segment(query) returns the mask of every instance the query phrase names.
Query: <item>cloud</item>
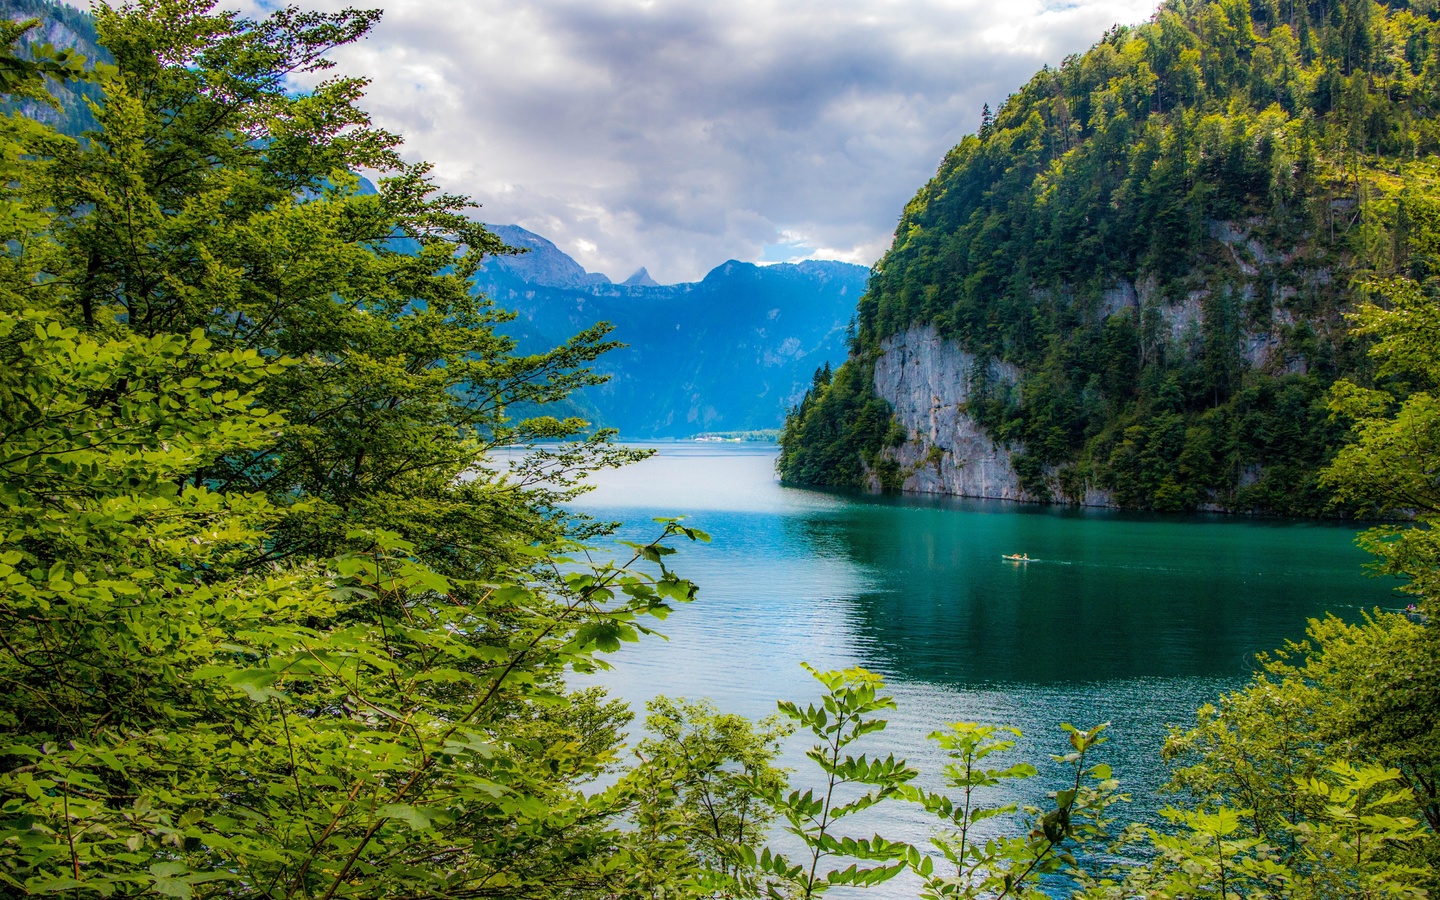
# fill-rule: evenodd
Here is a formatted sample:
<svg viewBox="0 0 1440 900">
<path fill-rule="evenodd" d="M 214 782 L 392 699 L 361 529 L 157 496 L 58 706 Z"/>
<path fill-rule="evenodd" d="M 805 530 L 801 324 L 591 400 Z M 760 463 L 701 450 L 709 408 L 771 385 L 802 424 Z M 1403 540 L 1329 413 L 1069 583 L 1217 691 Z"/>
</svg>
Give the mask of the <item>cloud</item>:
<svg viewBox="0 0 1440 900">
<path fill-rule="evenodd" d="M 756 260 L 826 255 L 869 264 L 885 250 L 902 206 L 933 173 L 944 152 L 977 127 L 982 103 L 995 107 L 1041 66 L 1090 47 L 1111 24 L 1137 22 L 1151 15 L 1154 0 L 844 0 L 689 0 L 388 0 L 384 20 L 366 41 L 333 54 L 343 71 L 373 79 L 366 104 L 379 124 L 406 135 L 408 155 L 431 160 L 444 187 L 474 196 L 486 222 L 515 223 L 547 236 L 587 267 L 621 279 L 643 265 L 661 282 L 693 280 L 726 259 Z M 310 0 L 318 6 L 339 8 L 341 0 Z"/>
</svg>

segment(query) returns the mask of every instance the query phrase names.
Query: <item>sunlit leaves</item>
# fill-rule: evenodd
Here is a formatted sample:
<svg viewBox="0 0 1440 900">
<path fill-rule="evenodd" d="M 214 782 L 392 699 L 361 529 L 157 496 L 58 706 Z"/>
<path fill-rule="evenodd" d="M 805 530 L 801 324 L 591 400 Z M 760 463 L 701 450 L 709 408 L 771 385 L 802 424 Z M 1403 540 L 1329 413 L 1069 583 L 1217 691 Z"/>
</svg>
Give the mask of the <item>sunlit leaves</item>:
<svg viewBox="0 0 1440 900">
<path fill-rule="evenodd" d="M 767 851 L 756 851 L 766 839 L 776 812 L 770 799 L 785 785 L 785 773 L 772 766 L 781 739 L 791 731 L 787 723 L 774 716 L 757 723 L 719 711 L 711 703 L 657 698 L 648 704 L 647 737 L 636 746 L 637 763 L 611 793 L 629 807 L 626 815 L 633 828 L 618 848 L 628 863 L 634 891 L 651 896 L 673 893 L 719 898 L 757 897 L 775 874 L 776 861 Z"/>
<path fill-rule="evenodd" d="M 1353 625 L 1333 617 L 1311 622 L 1308 638 L 1264 660 L 1264 671 L 1247 686 L 1200 710 L 1195 729 L 1173 732 L 1165 748 L 1175 767 L 1173 784 L 1195 804 L 1183 812 L 1238 816 L 1239 830 L 1219 839 L 1251 842 L 1216 847 L 1213 831 L 1219 820 L 1175 819 L 1188 830 L 1162 836 L 1173 853 L 1207 853 L 1206 871 L 1218 870 L 1223 852 L 1264 865 L 1265 884 L 1314 884 L 1319 896 L 1334 896 L 1336 879 L 1380 880 L 1354 891 L 1354 896 L 1386 896 L 1381 883 L 1426 887 L 1434 879 L 1413 875 L 1413 870 L 1431 871 L 1438 846 L 1433 831 L 1440 817 L 1435 791 L 1436 685 L 1440 666 L 1430 631 L 1397 614 L 1379 614 Z M 1393 835 L 1371 841 L 1369 828 Z M 1334 849 L 1346 845 L 1348 856 Z"/>
<path fill-rule="evenodd" d="M 1320 802 L 1313 812 L 1281 828 L 1292 841 L 1286 845 L 1252 829 L 1253 811 L 1225 806 L 1208 809 L 1165 809 L 1165 816 L 1174 827 L 1170 830 L 1148 829 L 1148 838 L 1157 856 L 1122 879 L 1092 883 L 1083 896 L 1091 898 L 1143 895 L 1162 898 L 1282 895 L 1307 900 L 1340 896 L 1365 898 L 1429 896 L 1420 883 L 1429 872 L 1405 861 L 1405 845 L 1426 839 L 1418 821 L 1393 812 L 1412 802 L 1394 770 L 1337 762 L 1325 767 L 1318 775 L 1296 780 L 1290 789 Z"/>
<path fill-rule="evenodd" d="M 795 896 L 806 898 L 821 894 L 833 885 L 869 886 L 888 880 L 903 870 L 916 851 L 907 844 L 892 842 L 877 835 L 863 840 L 847 836 L 836 830 L 840 821 L 876 804 L 895 797 L 919 772 L 889 754 L 883 759 L 842 752 L 866 736 L 883 730 L 887 724 L 874 713 L 896 708 L 893 698 L 882 693 L 885 684 L 879 675 L 861 668 L 823 672 L 805 663 L 804 668 L 825 688 L 818 705 L 781 701 L 778 705 L 781 714 L 809 732 L 818 741 L 806 754 L 818 770 L 824 787 L 776 794 L 772 798 L 788 831 L 804 843 L 807 858 L 791 861 L 772 855 L 770 870 Z M 862 861 L 835 867 L 832 858 Z"/>
<path fill-rule="evenodd" d="M 1083 847 L 1092 849 L 1107 837 L 1106 809 L 1124 798 L 1107 764 L 1086 764 L 1086 756 L 1104 740 L 1105 723 L 1087 731 L 1063 724 L 1072 752 L 1052 757 L 1074 770 L 1072 785 L 1052 792 L 1053 809 L 1025 808 L 1028 827 L 1023 837 L 996 828 L 1019 813 L 1016 803 L 988 803 L 996 788 L 1012 781 L 1036 776 L 1036 767 L 1022 761 L 1001 769 L 984 763 L 989 757 L 1012 752 L 1021 733 L 1012 727 L 959 722 L 931 735 L 952 760 L 944 770 L 948 787 L 959 795 L 908 788 L 909 796 L 945 824 L 931 841 L 951 867 L 949 872 L 936 871 L 933 865 L 912 866 L 924 879 L 924 896 L 932 898 L 1019 897 L 1039 896 L 1039 877 L 1076 865 L 1075 851 Z"/>
</svg>

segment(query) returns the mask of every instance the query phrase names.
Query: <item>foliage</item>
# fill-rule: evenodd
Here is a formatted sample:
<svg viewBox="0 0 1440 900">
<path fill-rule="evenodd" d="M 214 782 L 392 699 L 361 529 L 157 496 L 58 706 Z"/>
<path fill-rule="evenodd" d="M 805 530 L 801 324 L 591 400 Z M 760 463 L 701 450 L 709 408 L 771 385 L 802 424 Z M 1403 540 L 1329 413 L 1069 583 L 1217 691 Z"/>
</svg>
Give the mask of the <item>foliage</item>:
<svg viewBox="0 0 1440 900">
<path fill-rule="evenodd" d="M 954 869 L 954 876 L 934 874 L 926 868 L 918 873 L 925 877 L 924 898 L 1043 898 L 1048 896 L 1039 886 L 1040 877 L 1079 866 L 1073 848 L 1096 844 L 1106 836 L 1105 812 L 1109 806 L 1124 799 L 1108 764 L 1086 765 L 1086 755 L 1103 741 L 1104 724 L 1083 732 L 1069 724 L 1062 726 L 1070 738 L 1071 752 L 1053 758 L 1074 768 L 1073 785 L 1050 793 L 1056 808 L 1045 812 L 1031 805 L 1025 809 L 1034 822 L 1024 835 L 1003 835 L 982 839 L 982 822 L 1016 814 L 1018 807 L 1013 803 L 996 806 L 981 805 L 980 796 L 1006 781 L 1033 777 L 1038 770 L 1026 762 L 1000 769 L 983 768 L 982 762 L 990 756 L 1012 750 L 1020 732 L 1015 728 L 955 722 L 948 729 L 931 735 L 953 760 L 945 769 L 947 786 L 963 791 L 958 800 L 943 794 L 915 790 L 913 798 L 945 823 L 945 828 L 931 840 Z"/>
<path fill-rule="evenodd" d="M 1129 868 L 1121 878 L 1086 879 L 1078 896 L 1089 899 L 1142 896 L 1160 898 L 1230 897 L 1351 898 L 1422 898 L 1430 895 L 1420 884 L 1434 873 L 1401 860 L 1407 846 L 1426 839 L 1427 834 L 1415 819 L 1396 812 L 1414 802 L 1405 789 L 1394 786 L 1399 773 L 1375 767 L 1354 767 L 1342 762 L 1329 765 L 1317 776 L 1298 780 L 1289 787 L 1317 810 L 1313 816 L 1285 825 L 1293 849 L 1285 852 L 1243 826 L 1248 811 L 1222 806 L 1213 811 L 1169 809 L 1164 811 L 1174 830 L 1144 829 L 1144 833 L 1156 855 L 1146 864 Z"/>
<path fill-rule="evenodd" d="M 1351 422 L 1356 440 L 1336 457 L 1323 476 L 1339 497 L 1376 515 L 1405 516 L 1411 520 L 1403 526 L 1388 523 L 1364 533 L 1361 544 L 1377 556 L 1378 571 L 1405 577 L 1404 589 L 1423 598 L 1433 598 L 1440 589 L 1440 543 L 1435 530 L 1440 520 L 1440 499 L 1433 467 L 1440 454 L 1440 359 L 1435 352 L 1440 343 L 1440 307 L 1435 303 L 1440 280 L 1429 274 L 1421 280 L 1404 277 L 1390 278 L 1371 285 L 1373 300 L 1360 306 L 1352 317 L 1357 331 L 1376 338 L 1370 354 L 1378 360 L 1378 373 L 1391 379 L 1385 387 L 1367 388 L 1347 379 L 1336 383 L 1329 398 L 1336 415 Z"/>
<path fill-rule="evenodd" d="M 959 799 L 913 785 L 918 772 L 901 760 L 845 752 L 847 748 L 885 730 L 887 722 L 874 714 L 896 706 L 879 676 L 866 670 L 820 671 L 805 667 L 826 689 L 818 706 L 780 702 L 781 713 L 805 728 L 818 742 L 805 753 L 825 782 L 819 790 L 772 790 L 767 796 L 784 823 L 784 830 L 800 840 L 806 852 L 791 857 L 768 847 L 758 854 L 746 847 L 745 858 L 757 868 L 764 896 L 806 898 L 822 894 L 836 886 L 875 887 L 908 869 L 922 880 L 924 897 L 1043 898 L 1039 879 L 1078 866 L 1073 850 L 1102 840 L 1106 833 L 1105 811 L 1122 797 L 1107 765 L 1086 763 L 1087 754 L 1104 741 L 1105 724 L 1085 732 L 1065 724 L 1071 751 L 1052 758 L 1073 768 L 1074 782 L 1049 794 L 1054 808 L 1025 807 L 1026 827 L 1014 835 L 1017 805 L 984 806 L 983 798 L 1005 780 L 1031 777 L 1037 770 L 1023 762 L 1004 769 L 983 768 L 982 761 L 1015 745 L 1002 735 L 1020 735 L 1012 728 L 958 722 L 933 735 L 952 760 L 944 771 L 947 786 L 962 791 Z M 875 834 L 868 838 L 852 837 L 843 821 L 881 804 L 891 805 L 901 802 L 916 803 L 944 824 L 931 841 L 954 870 L 953 877 L 936 870 L 937 859 L 914 846 Z"/>
<path fill-rule="evenodd" d="M 817 741 L 805 754 L 818 767 L 824 787 L 771 796 L 786 831 L 800 840 L 805 848 L 804 856 L 793 861 L 767 848 L 755 864 L 777 883 L 766 886 L 769 897 L 811 898 L 836 885 L 874 886 L 896 876 L 910 864 L 922 865 L 925 861 L 913 847 L 878 836 L 856 839 L 837 832 L 838 823 L 881 802 L 902 796 L 902 788 L 919 773 L 892 754 L 883 759 L 843 752 L 865 736 L 883 731 L 887 723 L 873 714 L 896 707 L 892 697 L 881 694 L 883 679 L 861 668 L 822 672 L 806 664 L 805 668 L 825 689 L 820 705 L 810 704 L 803 709 L 793 702 L 780 701 L 781 714 L 809 731 Z M 828 861 L 836 858 L 856 860 L 840 869 Z"/>
<path fill-rule="evenodd" d="M 1013 751 L 1019 732 L 1012 728 L 958 722 L 933 735 L 951 759 L 943 774 L 954 795 L 917 788 L 916 771 L 900 761 L 848 754 L 845 749 L 886 727 L 874 713 L 895 707 L 878 676 L 862 669 L 822 672 L 809 669 L 826 689 L 818 705 L 781 704 L 781 711 L 820 741 L 807 754 L 825 781 L 822 789 L 784 791 L 784 774 L 770 770 L 762 780 L 741 771 L 763 772 L 774 750 L 773 720 L 759 738 L 740 720 L 717 715 L 712 708 L 661 700 L 653 706 L 659 736 L 641 744 L 649 755 L 635 782 L 669 781 L 660 806 L 638 805 L 631 895 L 657 897 L 812 897 L 839 885 L 875 886 L 909 869 L 921 879 L 924 897 L 1045 898 L 1067 882 L 1075 898 L 1164 897 L 1425 897 L 1433 877 L 1434 831 L 1415 815 L 1420 805 L 1400 769 L 1301 752 L 1304 764 L 1280 771 L 1255 764 L 1296 749 L 1297 732 L 1320 732 L 1313 746 L 1344 743 L 1324 723 L 1344 716 L 1314 709 L 1289 726 L 1289 747 L 1250 732 L 1240 741 L 1226 730 L 1242 720 L 1253 730 L 1264 728 L 1275 697 L 1257 711 L 1246 705 L 1254 689 L 1225 698 L 1224 711 L 1207 710 L 1208 726 L 1172 737 L 1170 754 L 1190 756 L 1191 764 L 1177 773 L 1176 787 L 1186 790 L 1194 804 L 1166 809 L 1167 827 L 1129 826 L 1107 850 L 1113 804 L 1126 800 L 1108 765 L 1087 758 L 1104 740 L 1104 724 L 1085 732 L 1067 725 L 1070 752 L 1052 758 L 1071 767 L 1074 780 L 1049 794 L 1052 806 L 1025 806 L 1025 825 L 1017 830 L 1018 804 L 990 802 L 1006 783 L 1034 777 L 1035 767 L 1023 762 L 997 769 L 989 759 Z M 939 857 L 882 836 L 852 837 L 843 821 L 877 805 L 914 802 L 943 823 L 932 839 Z M 735 809 L 743 803 L 745 819 L 767 805 L 805 849 L 800 857 L 764 847 L 720 824 L 725 815 L 706 821 L 705 809 Z M 1266 811 L 1234 805 L 1250 798 L 1266 804 Z M 758 747 L 762 755 L 753 766 L 743 759 Z M 1300 683 L 1280 686 L 1291 693 L 1306 687 Z M 684 804 L 686 792 L 701 802 Z M 712 808 L 710 796 L 727 798 Z"/>
<path fill-rule="evenodd" d="M 616 798 L 583 787 L 615 764 L 627 711 L 597 692 L 567 690 L 561 674 L 590 667 L 695 591 L 664 566 L 669 538 L 704 540 L 703 533 L 668 519 L 621 564 L 585 553 L 568 535 L 585 529 L 554 509 L 588 469 L 629 457 L 597 439 L 532 455 L 507 474 L 485 467 L 495 444 L 566 435 L 583 423 L 506 420 L 508 403 L 556 396 L 593 380 L 584 363 L 607 346 L 595 330 L 549 353 L 517 357 L 491 327 L 503 316 L 469 294 L 464 276 L 498 242 L 463 216 L 464 199 L 434 194 L 422 167 L 399 162 L 395 138 L 367 126 L 356 79 L 333 78 L 308 94 L 289 90 L 288 74 L 326 69 L 325 51 L 364 34 L 372 14 L 280 12 L 255 23 L 192 1 L 96 10 L 116 70 L 93 69 L 105 100 L 92 108 L 100 129 L 77 142 L 16 111 L 3 118 L 0 284 L 0 651 L 0 874 L 5 893 L 200 896 L 551 896 L 623 883 L 606 862 L 620 856 Z M 7 55 L 8 72 L 69 78 L 77 59 L 57 68 Z M 361 165 L 387 173 L 378 193 L 361 193 L 349 172 Z"/>
<path fill-rule="evenodd" d="M 1292 867 L 1314 848 L 1315 830 L 1334 817 L 1332 798 L 1315 785 L 1339 785 L 1360 770 L 1385 773 L 1384 783 L 1402 782 L 1385 788 L 1387 813 L 1408 821 L 1403 852 L 1389 853 L 1377 845 L 1369 858 L 1380 868 L 1419 869 L 1429 874 L 1409 877 L 1409 883 L 1435 889 L 1434 864 L 1440 857 L 1440 792 L 1440 760 L 1436 754 L 1436 723 L 1440 721 L 1440 659 L 1433 631 L 1397 614 L 1377 614 L 1355 625 L 1333 618 L 1311 622 L 1309 639 L 1263 660 L 1263 672 L 1242 690 L 1223 697 L 1218 705 L 1202 707 L 1196 728 L 1171 734 L 1164 753 L 1177 765 L 1171 787 L 1193 798 L 1205 812 L 1229 809 L 1239 817 L 1240 833 L 1264 854 Z"/>
<path fill-rule="evenodd" d="M 493 447 L 573 436 L 584 423 L 543 417 L 511 422 L 504 413 L 512 404 L 541 403 L 598 380 L 586 366 L 610 347 L 599 325 L 549 352 L 521 356 L 493 329 L 510 317 L 471 293 L 468 280 L 484 254 L 503 251 L 500 241 L 465 216 L 470 201 L 435 191 L 426 164 L 401 161 L 397 137 L 375 128 L 357 104 L 364 84 L 354 77 L 327 77 L 309 94 L 288 90 L 287 77 L 328 72 L 327 49 L 356 39 L 375 22 L 375 13 L 303 13 L 286 9 L 253 24 L 197 1 L 97 10 L 97 27 L 118 68 L 94 113 L 101 128 L 81 143 L 56 137 L 44 143 L 29 185 L 36 201 L 57 210 L 55 255 L 45 263 L 51 277 L 76 284 L 67 301 L 80 324 L 99 330 L 121 327 L 144 335 L 204 328 L 217 347 L 246 349 L 296 360 L 268 389 L 268 400 L 290 422 L 265 449 L 218 458 L 192 480 L 266 494 L 281 504 L 298 493 L 317 501 L 279 530 L 268 558 L 335 552 L 355 523 L 381 523 L 415 542 L 430 564 L 450 573 L 467 573 L 499 553 L 500 535 L 549 539 L 561 533 L 482 461 Z M 528 472 L 520 485 L 548 501 L 562 496 L 570 471 L 633 459 L 634 454 L 609 446 L 602 437 L 548 459 L 548 472 Z M 378 172 L 378 191 L 361 191 L 350 171 Z M 547 499 L 533 492 L 542 482 L 560 486 Z"/>
<path fill-rule="evenodd" d="M 4 394 L 7 416 L 3 529 L 5 731 L 1 873 L 12 889 L 36 893 L 77 889 L 108 895 L 137 892 L 373 896 L 376 889 L 432 894 L 487 886 L 514 896 L 540 884 L 592 876 L 571 857 L 606 814 L 571 786 L 601 771 L 613 757 L 617 712 L 584 695 L 566 700 L 551 674 L 643 632 L 637 618 L 665 614 L 667 599 L 688 600 L 694 588 L 665 571 L 648 578 L 605 563 L 548 579 L 471 580 L 468 590 L 417 562 L 413 546 L 385 531 L 364 535 L 370 549 L 298 565 L 253 567 L 251 561 L 282 512 L 259 496 L 184 485 L 184 475 L 211 456 L 268 441 L 279 417 L 220 385 L 258 383 L 277 365 L 252 351 L 215 352 L 203 336 L 139 338 L 96 343 L 75 329 L 16 318 L 5 321 L 6 373 L 24 373 Z M 637 546 L 636 557 L 661 558 L 659 544 Z M 701 535 L 670 521 L 662 533 Z"/>
<path fill-rule="evenodd" d="M 740 716 L 719 712 L 709 701 L 691 702 L 660 697 L 648 703 L 647 736 L 635 750 L 641 764 L 628 773 L 616 792 L 631 800 L 634 828 L 625 843 L 630 895 L 656 898 L 676 896 L 757 897 L 761 876 L 756 865 L 756 848 L 765 840 L 776 813 L 769 799 L 786 786 L 785 772 L 772 767 L 780 741 L 792 731 L 790 725 L 773 716 L 756 724 Z"/>
<path fill-rule="evenodd" d="M 1332 496 L 1316 479 L 1348 435 L 1328 414 L 1326 389 L 1340 375 L 1368 385 L 1374 375 L 1363 337 L 1345 328 L 1354 279 L 1405 271 L 1434 246 L 1437 56 L 1436 11 L 1431 7 L 1334 0 L 1289 4 L 1170 0 L 1145 25 L 1113 28 L 1088 52 L 1041 71 L 946 156 L 936 174 L 905 208 L 893 241 L 861 299 L 853 357 L 834 374 L 849 412 L 877 401 L 869 374 L 885 337 L 925 323 L 979 359 L 1011 362 L 1024 373 L 1017 391 L 976 390 L 964 408 L 997 443 L 1011 447 L 1020 481 L 1032 496 L 1074 500 L 1091 487 L 1107 489 L 1121 506 L 1173 510 L 1204 506 L 1310 515 L 1327 511 Z M 817 386 L 789 422 L 781 475 L 797 483 L 862 485 L 889 441 L 884 426 L 840 430 L 830 389 Z"/>
<path fill-rule="evenodd" d="M 72 48 L 57 48 L 47 43 L 29 46 L 25 56 L 10 51 L 0 57 L 0 93 L 11 98 L 39 100 L 43 102 L 54 102 L 47 90 L 47 81 L 60 84 L 89 81 L 109 70 L 106 66 L 86 68 L 86 59 Z M 0 21 L 0 43 L 9 49 L 24 38 L 39 25 L 39 19 Z"/>
<path fill-rule="evenodd" d="M 832 374 L 828 364 L 816 372 L 811 386 L 798 406 L 788 414 L 780 436 L 781 452 L 776 466 L 786 483 L 829 486 L 864 485 L 872 476 L 883 488 L 898 488 L 902 479 L 899 466 L 879 452 L 888 444 L 903 441 L 904 434 L 892 424 L 890 405 L 874 395 L 870 385 L 873 367 L 848 362 Z"/>
</svg>

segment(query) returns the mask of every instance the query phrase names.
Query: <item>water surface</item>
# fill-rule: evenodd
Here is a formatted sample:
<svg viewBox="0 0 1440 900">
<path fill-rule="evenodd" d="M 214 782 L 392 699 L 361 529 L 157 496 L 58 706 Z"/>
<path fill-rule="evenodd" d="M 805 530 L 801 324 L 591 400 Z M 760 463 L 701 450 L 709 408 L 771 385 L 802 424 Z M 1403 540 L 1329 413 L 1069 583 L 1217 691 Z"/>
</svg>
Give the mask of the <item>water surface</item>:
<svg viewBox="0 0 1440 900">
<path fill-rule="evenodd" d="M 615 668 L 595 679 L 639 708 L 654 694 L 711 699 L 724 709 L 752 716 L 772 714 L 776 698 L 811 700 L 819 693 L 799 662 L 825 667 L 861 665 L 885 675 L 900 705 L 872 746 L 910 758 L 933 787 L 943 760 L 927 745 L 926 734 L 952 720 L 1015 724 L 1028 735 L 1021 749 L 1037 764 L 1062 747 L 1058 723 L 1112 722 L 1112 741 L 1102 751 L 1136 798 L 1131 815 L 1150 820 L 1161 803 L 1153 795 L 1166 776 L 1157 752 L 1169 725 L 1191 722 L 1196 707 L 1243 683 L 1258 653 L 1302 637 L 1307 618 L 1332 613 L 1352 620 L 1365 608 L 1398 606 L 1391 582 L 1367 577 L 1350 526 L 1220 516 L 1174 517 L 935 498 L 871 496 L 781 488 L 774 475 L 774 446 L 676 443 L 657 445 L 656 457 L 606 475 L 576 505 L 600 518 L 624 522 L 623 535 L 636 540 L 656 532 L 651 517 L 681 515 L 713 536 L 712 544 L 685 546 L 672 567 L 700 585 L 700 597 L 661 625 L 669 640 L 630 645 L 610 658 Z M 889 837 L 924 842 L 929 825 L 915 810 L 899 805 L 860 823 Z M 799 785 L 812 779 L 798 738 L 784 755 Z M 1051 764 L 1016 799 L 1038 801 L 1059 774 Z M 897 883 L 867 896 L 913 896 L 913 886 Z M 1000 557 L 1025 552 L 1033 562 L 1015 565 Z"/>
</svg>

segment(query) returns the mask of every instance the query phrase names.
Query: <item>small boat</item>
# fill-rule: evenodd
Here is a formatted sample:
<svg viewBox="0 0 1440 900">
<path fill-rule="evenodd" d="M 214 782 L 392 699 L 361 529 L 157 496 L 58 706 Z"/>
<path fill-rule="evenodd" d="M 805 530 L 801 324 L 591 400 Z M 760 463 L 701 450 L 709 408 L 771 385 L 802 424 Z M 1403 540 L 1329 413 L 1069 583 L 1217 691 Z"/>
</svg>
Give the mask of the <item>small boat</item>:
<svg viewBox="0 0 1440 900">
<path fill-rule="evenodd" d="M 1015 562 L 1027 562 L 1032 561 L 1026 552 L 1025 554 L 1018 554 L 1002 555 L 1003 560 Z"/>
</svg>

